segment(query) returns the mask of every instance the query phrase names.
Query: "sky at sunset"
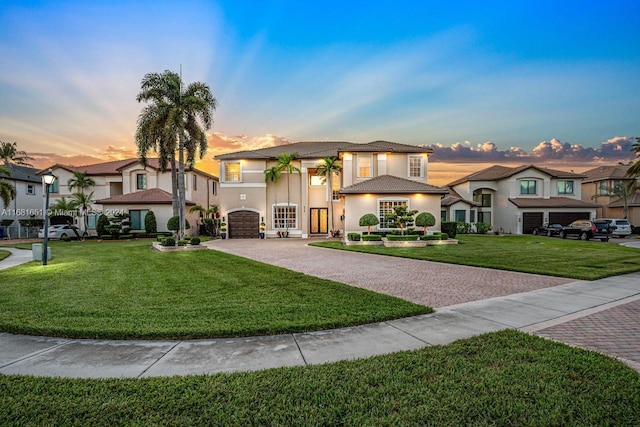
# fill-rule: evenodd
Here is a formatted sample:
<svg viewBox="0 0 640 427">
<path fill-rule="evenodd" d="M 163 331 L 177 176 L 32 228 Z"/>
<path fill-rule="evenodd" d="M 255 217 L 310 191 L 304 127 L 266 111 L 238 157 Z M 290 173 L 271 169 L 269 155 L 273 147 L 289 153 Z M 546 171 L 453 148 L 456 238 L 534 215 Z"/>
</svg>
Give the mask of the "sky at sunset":
<svg viewBox="0 0 640 427">
<path fill-rule="evenodd" d="M 143 106 L 135 100 L 145 73 L 181 69 L 185 83 L 200 81 L 209 85 L 219 104 L 209 136 L 209 153 L 199 167 L 215 173 L 213 155 L 306 140 L 342 140 L 356 142 L 387 140 L 431 147 L 430 182 L 440 185 L 491 164 L 516 165 L 534 163 L 578 172 L 597 165 L 632 161 L 631 145 L 640 134 L 640 2 L 634 0 L 564 2 L 552 1 L 351 1 L 347 2 L 261 1 L 2 1 L 0 9 L 0 139 L 30 153 L 39 168 L 55 163 L 80 165 L 135 156 L 134 135 L 137 117 Z"/>
</svg>

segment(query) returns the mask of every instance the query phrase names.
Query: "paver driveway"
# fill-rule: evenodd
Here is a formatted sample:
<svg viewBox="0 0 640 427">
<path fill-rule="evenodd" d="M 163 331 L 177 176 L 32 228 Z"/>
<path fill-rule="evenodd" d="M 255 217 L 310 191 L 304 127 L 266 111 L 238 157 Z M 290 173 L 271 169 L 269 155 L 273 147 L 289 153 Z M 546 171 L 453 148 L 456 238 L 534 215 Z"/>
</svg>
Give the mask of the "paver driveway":
<svg viewBox="0 0 640 427">
<path fill-rule="evenodd" d="M 400 258 L 307 246 L 315 239 L 228 239 L 205 242 L 210 248 L 316 276 L 394 296 L 436 308 L 535 290 L 559 285 L 576 281 L 571 279 L 466 266 Z"/>
</svg>

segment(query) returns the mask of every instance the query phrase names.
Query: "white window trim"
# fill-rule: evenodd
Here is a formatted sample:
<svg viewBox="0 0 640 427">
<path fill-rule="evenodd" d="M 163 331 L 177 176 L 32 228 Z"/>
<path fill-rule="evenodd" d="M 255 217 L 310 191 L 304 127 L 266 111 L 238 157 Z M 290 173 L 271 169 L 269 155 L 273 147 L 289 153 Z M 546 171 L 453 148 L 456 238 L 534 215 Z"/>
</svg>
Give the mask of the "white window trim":
<svg viewBox="0 0 640 427">
<path fill-rule="evenodd" d="M 358 154 L 357 159 L 356 170 L 356 174 L 357 178 L 372 178 L 373 176 L 373 155 L 366 155 Z M 369 168 L 371 173 L 367 176 L 360 175 L 360 160 L 365 158 L 369 158 L 370 164 Z"/>
<path fill-rule="evenodd" d="M 31 184 L 27 184 L 26 189 L 26 194 L 29 195 L 34 195 L 36 194 L 36 190 L 35 185 Z M 30 193 L 30 187 L 32 191 Z"/>
<path fill-rule="evenodd" d="M 523 178 L 519 180 L 518 181 L 518 193 L 520 196 L 531 197 L 538 196 L 539 188 L 540 187 L 538 179 L 530 178 Z M 533 193 L 523 193 L 522 190 L 522 183 L 525 181 L 533 181 L 535 184 L 535 192 Z"/>
<path fill-rule="evenodd" d="M 275 226 L 275 222 L 274 207 L 295 207 L 296 209 L 295 227 L 288 229 L 291 230 L 298 230 L 300 213 L 298 204 L 282 202 L 283 203 L 271 204 L 271 230 L 282 230 L 286 228 L 284 228 Z"/>
<path fill-rule="evenodd" d="M 409 210 L 411 209 L 410 204 L 410 199 L 408 198 L 391 197 L 388 197 L 384 198 L 378 198 L 376 204 L 376 215 L 379 215 L 380 211 L 380 203 L 383 202 L 406 202 L 407 209 Z M 379 224 L 378 229 L 381 230 L 392 230 L 396 228 L 382 228 Z M 382 223 L 382 221 L 379 217 L 380 223 Z"/>
<path fill-rule="evenodd" d="M 221 182 L 227 183 L 242 183 L 243 170 L 242 163 L 241 161 L 223 161 L 221 167 L 222 167 L 221 172 L 222 170 L 221 177 Z M 227 180 L 226 171 L 226 165 L 228 164 L 238 164 L 240 167 L 239 175 L 239 179 L 238 181 L 234 180 Z"/>
<path fill-rule="evenodd" d="M 575 180 L 571 180 L 567 179 L 568 180 L 558 180 L 556 184 L 556 190 L 558 195 L 575 195 L 575 188 L 576 190 Z M 557 190 L 559 190 L 558 185 L 559 187 L 560 182 L 564 182 L 564 183 L 568 182 L 572 182 L 572 192 L 570 193 L 567 192 L 561 193 Z M 566 188 L 566 183 L 565 185 L 565 190 Z"/>
<path fill-rule="evenodd" d="M 422 155 L 409 155 L 407 158 L 407 177 L 410 179 L 417 179 L 424 178 L 425 163 L 424 158 Z M 411 159 L 412 159 L 417 157 L 420 161 L 420 175 L 418 176 L 411 176 Z"/>
</svg>

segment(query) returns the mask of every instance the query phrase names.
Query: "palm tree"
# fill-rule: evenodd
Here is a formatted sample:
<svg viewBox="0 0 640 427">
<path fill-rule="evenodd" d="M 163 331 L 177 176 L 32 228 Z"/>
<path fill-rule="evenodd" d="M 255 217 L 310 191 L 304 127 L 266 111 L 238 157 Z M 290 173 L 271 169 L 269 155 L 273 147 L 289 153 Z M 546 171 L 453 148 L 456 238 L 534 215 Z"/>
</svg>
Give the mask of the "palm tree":
<svg viewBox="0 0 640 427">
<path fill-rule="evenodd" d="M 276 157 L 278 161 L 277 167 L 280 172 L 285 171 L 287 172 L 287 212 L 285 218 L 285 224 L 287 235 L 288 235 L 289 222 L 290 210 L 290 175 L 295 172 L 296 173 L 300 173 L 300 169 L 293 165 L 293 161 L 298 158 L 298 154 L 299 153 L 295 152 L 290 154 L 286 153 L 283 153 Z"/>
<path fill-rule="evenodd" d="M 15 187 L 8 182 L 1 178 L 0 179 L 0 198 L 3 201 L 4 207 L 7 207 L 11 201 L 15 196 Z M 0 175 L 3 174 L 8 176 L 12 176 L 10 170 L 5 167 L 0 166 Z"/>
<path fill-rule="evenodd" d="M 67 183 L 70 191 L 77 189 L 81 192 L 90 187 L 95 186 L 95 180 L 87 175 L 86 173 L 78 171 L 73 171 L 73 177 L 68 180 Z"/>
<path fill-rule="evenodd" d="M 0 141 L 0 157 L 4 165 L 13 164 L 21 165 L 26 166 L 32 166 L 28 161 L 35 160 L 24 151 L 17 149 L 17 143 L 15 142 L 11 143 Z"/>
<path fill-rule="evenodd" d="M 320 164 L 317 165 L 317 175 L 322 177 L 324 183 L 328 182 L 330 214 L 331 218 L 331 226 L 330 235 L 335 235 L 333 204 L 333 174 L 338 175 L 342 168 L 336 157 L 325 157 Z"/>
<path fill-rule="evenodd" d="M 196 221 L 196 225 L 199 226 L 199 225 L 200 218 L 204 218 L 207 210 L 200 205 L 195 205 L 191 207 L 190 206 L 189 213 L 196 213 L 196 211 L 199 215 Z M 199 227 L 198 228 L 198 236 L 199 234 Z"/>
<path fill-rule="evenodd" d="M 88 211 L 94 202 L 94 192 L 87 194 L 83 192 L 79 192 L 72 194 L 70 204 L 73 208 L 77 208 L 83 218 L 84 223 L 84 227 L 83 234 L 87 234 L 88 226 Z"/>
<path fill-rule="evenodd" d="M 623 206 L 623 216 L 626 220 L 628 216 L 628 208 L 629 202 L 640 188 L 637 180 L 633 180 L 625 183 L 619 183 L 611 187 L 606 187 L 604 194 L 598 194 L 591 197 L 594 199 L 601 197 L 615 197 L 622 202 Z"/>
<path fill-rule="evenodd" d="M 163 73 L 149 73 L 144 76 L 141 85 L 141 90 L 137 97 L 137 102 L 150 102 L 143 110 L 138 118 L 136 140 L 140 160 L 146 166 L 147 154 L 151 149 L 159 154 L 160 167 L 165 172 L 168 161 L 172 160 L 172 187 L 174 212 L 177 206 L 180 219 L 179 239 L 184 236 L 186 203 L 185 196 L 185 186 L 184 153 L 185 149 L 190 167 L 194 165 L 197 152 L 201 159 L 207 151 L 207 144 L 205 131 L 210 129 L 213 123 L 212 114 L 217 106 L 217 101 L 206 84 L 199 82 L 190 83 L 183 91 L 181 77 L 177 73 L 167 70 Z M 179 154 L 177 180 L 177 193 L 174 179 L 175 169 L 174 163 L 176 150 Z"/>
<path fill-rule="evenodd" d="M 77 208 L 73 203 L 72 201 L 68 200 L 63 196 L 54 203 L 50 205 L 50 209 L 51 211 L 70 212 L 75 211 Z"/>
<path fill-rule="evenodd" d="M 79 209 L 80 214 L 83 218 L 84 227 L 83 232 L 88 233 L 88 212 L 89 208 L 94 201 L 93 198 L 93 192 L 87 197 L 84 192 L 85 189 L 95 186 L 95 180 L 87 175 L 86 172 L 74 171 L 72 177 L 66 182 L 70 190 L 79 189 L 79 192 L 73 194 L 71 203 L 76 205 Z"/>
<path fill-rule="evenodd" d="M 277 205 L 277 195 L 276 188 L 275 184 L 279 181 L 281 170 L 277 165 L 269 168 L 264 171 L 265 177 L 265 181 L 267 184 L 270 182 L 274 184 L 274 205 Z M 273 215 L 273 208 L 272 210 L 271 209 Z"/>
<path fill-rule="evenodd" d="M 639 159 L 626 171 L 626 176 L 633 177 L 640 177 L 640 159 Z M 636 137 L 636 141 L 637 142 L 632 145 L 632 151 L 634 151 L 636 155 L 636 156 L 640 157 L 640 137 Z"/>
</svg>

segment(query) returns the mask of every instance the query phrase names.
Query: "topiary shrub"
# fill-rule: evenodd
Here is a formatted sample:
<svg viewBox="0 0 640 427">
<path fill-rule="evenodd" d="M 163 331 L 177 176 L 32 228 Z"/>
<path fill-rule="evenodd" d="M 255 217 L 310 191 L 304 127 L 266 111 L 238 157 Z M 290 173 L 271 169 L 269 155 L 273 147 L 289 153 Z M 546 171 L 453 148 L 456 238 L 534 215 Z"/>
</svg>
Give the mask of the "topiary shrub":
<svg viewBox="0 0 640 427">
<path fill-rule="evenodd" d="M 457 231 L 457 222 L 455 221 L 443 221 L 441 227 L 442 233 L 447 233 L 448 237 L 453 239 L 456 237 Z"/>
<path fill-rule="evenodd" d="M 176 243 L 174 238 L 172 237 L 167 237 L 161 243 L 162 246 L 175 246 Z"/>
<path fill-rule="evenodd" d="M 200 239 L 199 237 L 192 237 L 190 240 L 190 244 L 193 245 L 199 245 L 201 240 Z"/>
<path fill-rule="evenodd" d="M 188 241 L 183 239 L 182 239 L 178 241 L 178 246 L 184 246 L 188 244 Z"/>
<path fill-rule="evenodd" d="M 420 236 L 416 235 L 387 235 L 387 240 L 390 241 L 416 241 L 418 240 Z"/>
<path fill-rule="evenodd" d="M 107 216 L 103 214 L 99 215 L 99 216 L 97 220 L 96 227 L 96 231 L 99 236 L 103 236 L 109 234 L 110 234 L 107 229 L 107 228 L 110 224 L 110 222 Z"/>
<path fill-rule="evenodd" d="M 153 211 L 149 210 L 145 216 L 144 223 L 145 231 L 147 234 L 156 233 L 157 231 L 157 222 L 156 217 Z"/>
<path fill-rule="evenodd" d="M 347 234 L 347 237 L 349 241 L 360 241 L 360 235 L 359 233 L 351 232 Z"/>
<path fill-rule="evenodd" d="M 363 235 L 362 238 L 363 241 L 380 241 L 382 240 L 382 236 L 378 235 Z"/>
<path fill-rule="evenodd" d="M 168 220 L 167 225 L 167 229 L 173 231 L 178 231 L 180 227 L 180 220 L 179 216 L 173 216 Z M 190 227 L 189 221 L 185 219 L 185 229 L 189 229 Z"/>
<path fill-rule="evenodd" d="M 379 220 L 377 216 L 373 214 L 369 213 L 362 216 L 359 220 L 359 225 L 362 226 L 366 226 L 368 227 L 368 231 L 367 231 L 370 236 L 371 232 L 371 226 L 374 226 L 379 224 Z"/>
<path fill-rule="evenodd" d="M 422 212 L 416 216 L 415 221 L 415 225 L 419 227 L 423 227 L 423 234 L 426 235 L 427 233 L 427 228 L 430 226 L 434 226 L 436 222 L 435 216 L 428 212 Z"/>
<path fill-rule="evenodd" d="M 476 232 L 479 234 L 485 234 L 491 229 L 491 225 L 487 223 L 481 222 L 477 223 L 476 224 Z"/>
</svg>

